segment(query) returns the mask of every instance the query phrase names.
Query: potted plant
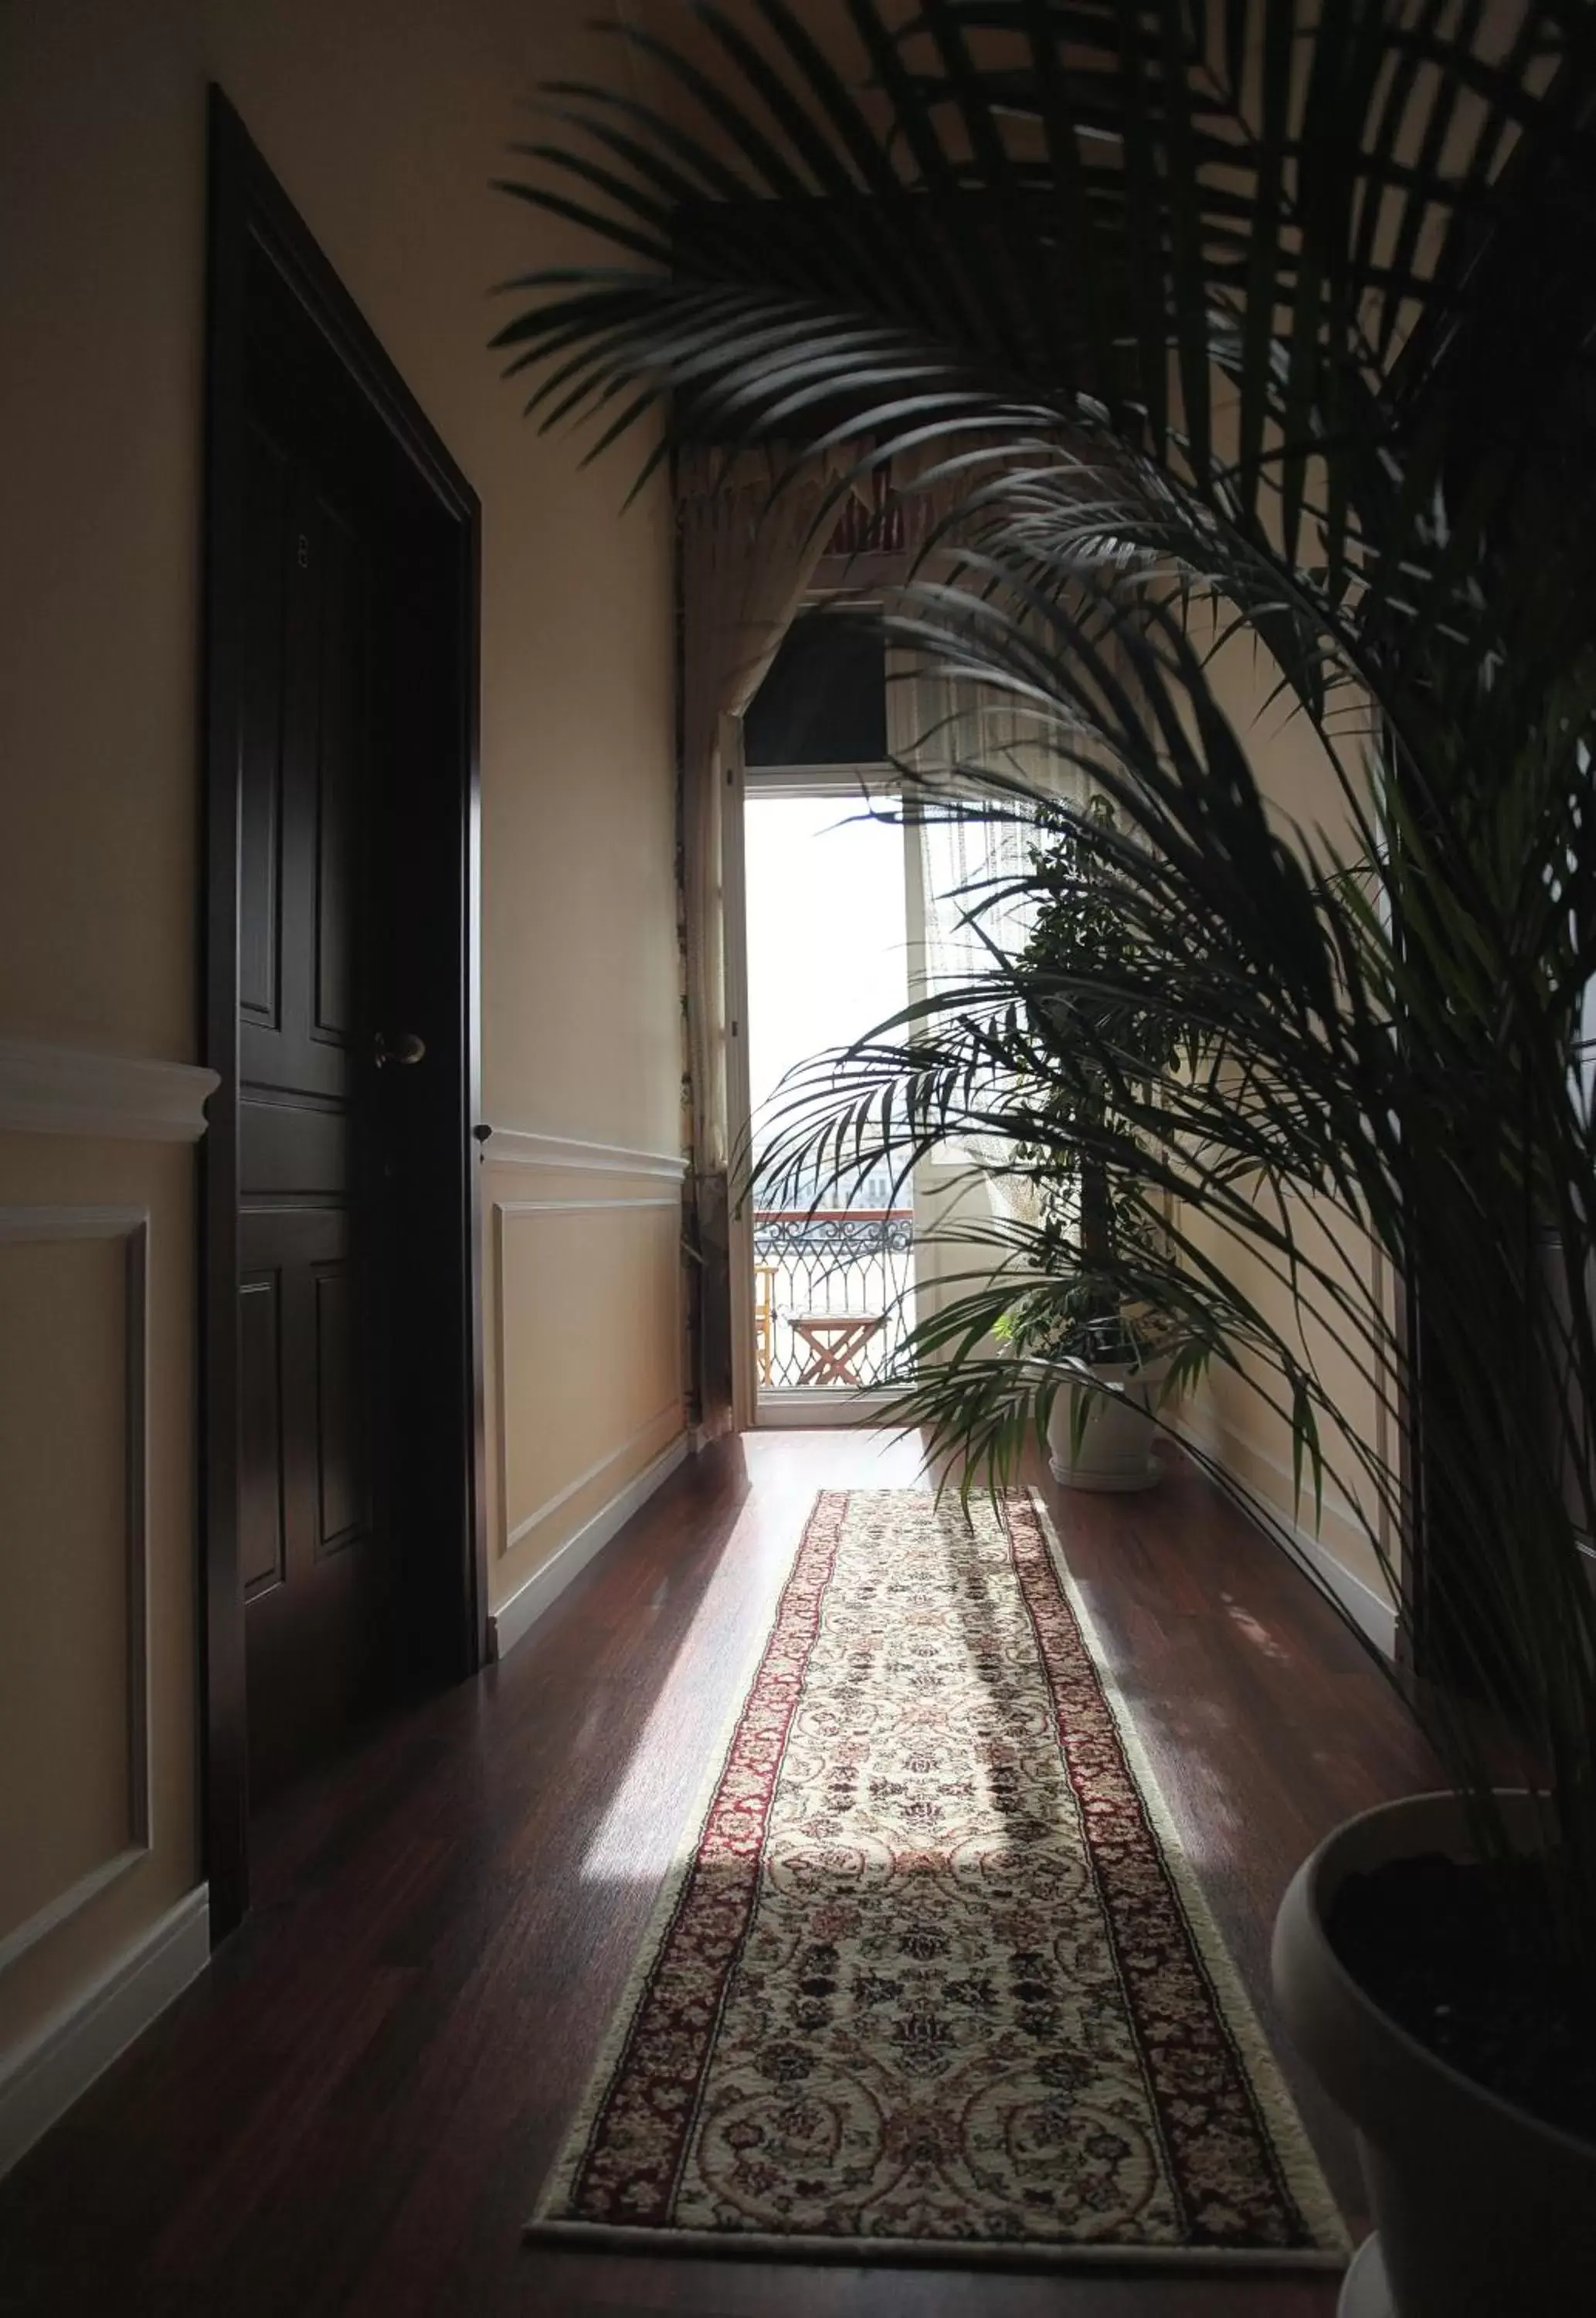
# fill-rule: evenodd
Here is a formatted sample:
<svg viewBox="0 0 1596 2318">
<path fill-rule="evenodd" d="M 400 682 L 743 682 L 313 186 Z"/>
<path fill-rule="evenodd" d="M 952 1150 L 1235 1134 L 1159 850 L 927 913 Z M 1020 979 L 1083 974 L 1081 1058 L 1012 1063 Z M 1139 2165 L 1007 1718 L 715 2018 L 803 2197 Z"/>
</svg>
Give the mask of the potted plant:
<svg viewBox="0 0 1596 2318">
<path fill-rule="evenodd" d="M 1276 1997 L 1293 2036 L 1358 2131 L 1364 2173 L 1378 2228 L 1342 2305 L 1349 2314 L 1397 2312 L 1401 2318 L 1495 2318 L 1495 2314 L 1573 2314 L 1590 2309 L 1596 2274 L 1596 2144 L 1589 2127 L 1593 2071 L 1590 2024 L 1558 1959 L 1536 1936 L 1550 1905 L 1547 1831 L 1532 1794 L 1502 1796 L 1490 1836 L 1481 1839 L 1460 1795 L 1445 1792 L 1380 1806 L 1340 1827 L 1299 1869 L 1281 1905 L 1273 1942 Z M 1494 1856 L 1501 1831 L 1519 1847 L 1511 1862 Z"/>
<path fill-rule="evenodd" d="M 1047 1422 L 1049 1470 L 1065 1487 L 1110 1493 L 1134 1492 L 1154 1487 L 1162 1475 L 1155 1456 L 1159 1412 L 1169 1371 L 1157 1335 L 1141 1329 L 1131 1316 L 1116 1312 L 1105 1321 L 1076 1316 L 1058 1300 L 1031 1292 L 1020 1298 L 999 1325 L 997 1335 L 1038 1368 L 1060 1370 L 1060 1387 Z"/>
<path fill-rule="evenodd" d="M 1065 1486 L 1115 1493 L 1145 1489 L 1159 1481 L 1157 1414 L 1173 1372 L 1189 1382 L 1203 1364 L 1202 1350 L 1180 1362 L 1179 1316 L 1122 1291 L 1127 1256 L 1156 1262 L 1166 1237 L 1161 1217 L 1150 1213 L 1113 1146 L 1119 1135 L 1143 1163 L 1149 1140 L 1137 1118 L 1126 1116 L 1116 1092 L 1127 1081 L 1144 1095 L 1195 1046 L 1191 1027 L 1173 1021 L 1166 1009 L 1125 1005 L 1120 995 L 1135 964 L 1134 924 L 1119 904 L 1107 853 L 1078 840 L 1075 821 L 1042 809 L 1027 884 L 1030 930 L 1014 971 L 1015 988 L 1027 991 L 1027 1034 L 1009 1058 L 1018 1087 L 1025 1089 L 1047 1132 L 1044 1140 L 1017 1143 L 1011 1164 L 1026 1189 L 1025 1209 L 1034 1226 L 1024 1257 L 1044 1278 L 1023 1289 L 996 1324 L 996 1336 L 1056 1387 L 1046 1425 L 1050 1470 Z M 1098 793 L 1086 805 L 1087 822 L 1109 831 L 1116 825 L 1111 803 Z"/>
<path fill-rule="evenodd" d="M 1590 522 L 1596 14 L 1581 0 L 1448 11 L 1403 0 L 1326 8 L 1301 0 L 1115 0 L 1094 13 L 1036 0 L 931 0 L 900 30 L 873 0 L 850 0 L 840 61 L 782 0 L 753 0 L 738 20 L 697 9 L 693 53 L 646 39 L 665 100 L 562 89 L 563 141 L 544 146 L 527 196 L 608 239 L 602 261 L 537 276 L 505 337 L 517 362 L 548 359 L 539 408 L 595 420 L 605 441 L 664 409 L 673 438 L 841 449 L 932 501 L 931 544 L 963 562 L 888 604 L 892 638 L 1006 693 L 1114 804 L 1116 830 L 1073 818 L 1136 939 L 1126 958 L 1041 971 L 1011 957 L 864 1044 L 811 1089 L 811 1145 L 831 1165 L 913 1156 L 968 1128 L 1009 1150 L 1054 1145 L 1040 1083 L 1084 1084 L 1079 1048 L 1043 1055 L 1031 1001 L 1143 1012 L 1202 1031 L 1201 1056 L 1142 1079 L 1124 1069 L 1086 1141 L 1149 1228 L 1098 1251 L 1091 1295 L 1175 1314 L 1183 1344 L 1233 1363 L 1283 1415 L 1305 1491 L 1341 1470 L 1403 1604 L 1411 1697 L 1440 1759 L 1447 1792 L 1344 1829 L 1293 1886 L 1276 1950 L 1285 2013 L 1361 2132 L 1399 2318 L 1541 2318 L 1596 2306 L 1596 1608 L 1581 1541 L 1595 1534 L 1596 1140 L 1586 994 L 1596 969 L 1595 526 Z M 1058 1379 L 993 1342 L 1035 1227 L 994 1222 L 964 1295 L 921 1328 L 908 1408 L 968 1466 L 1000 1479 L 1051 1415 Z M 1216 670 L 1242 638 L 1321 752 L 1329 808 L 1296 831 L 1271 811 Z M 1343 1428 L 1317 1342 L 1361 1379 L 1381 1422 Z"/>
</svg>

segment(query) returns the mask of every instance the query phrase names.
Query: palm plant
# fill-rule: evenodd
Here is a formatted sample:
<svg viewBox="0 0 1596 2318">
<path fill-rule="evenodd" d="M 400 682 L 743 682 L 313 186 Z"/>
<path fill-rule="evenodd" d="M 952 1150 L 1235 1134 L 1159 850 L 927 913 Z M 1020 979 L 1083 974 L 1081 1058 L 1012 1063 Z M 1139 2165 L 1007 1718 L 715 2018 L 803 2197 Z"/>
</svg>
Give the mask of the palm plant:
<svg viewBox="0 0 1596 2318">
<path fill-rule="evenodd" d="M 1596 528 L 1588 519 L 1594 14 L 1583 0 L 927 0 L 901 24 L 874 0 L 844 0 L 842 59 L 785 0 L 691 7 L 679 40 L 625 29 L 659 94 L 562 83 L 518 196 L 594 231 L 608 255 L 528 274 L 501 345 L 543 426 L 585 425 L 589 455 L 650 421 L 645 471 L 682 440 L 838 447 L 933 495 L 939 560 L 885 610 L 895 641 L 1007 696 L 1112 802 L 1116 821 L 1072 823 L 1136 939 L 1119 963 L 1009 959 L 920 1005 L 815 1081 L 788 1155 L 838 1168 L 909 1163 L 957 1130 L 1056 1149 L 1045 1088 L 1114 1092 L 1074 1141 L 1168 1228 L 1104 1256 L 1104 1280 L 1181 1314 L 1191 1343 L 1256 1351 L 1314 1478 L 1339 1457 L 1376 1542 L 1397 1523 L 1418 1547 L 1401 1578 L 1439 1670 L 1418 1701 L 1490 1857 L 1508 1847 L 1468 1687 L 1510 1709 L 1551 1862 L 1527 1923 L 1589 2033 L 1596 2013 L 1596 1611 L 1578 1542 L 1596 1528 L 1584 1412 L 1596 1405 L 1596 1151 L 1582 1011 L 1596 961 L 1596 817 L 1590 809 Z M 1012 1264 L 923 1331 L 909 1412 L 1000 1475 L 1036 1423 L 1045 1383 L 986 1342 L 1013 1289 Z M 1224 706 L 1217 670 L 1238 635 L 1264 652 L 1283 700 L 1316 736 L 1338 803 L 1333 829 L 1284 830 Z M 1320 1363 L 1241 1286 L 1226 1242 L 1279 1280 L 1385 1412 L 1390 1448 L 1336 1432 Z M 1133 1063 L 1112 1026 L 1130 1015 L 1167 1027 L 1168 1064 Z M 1368 1275 L 1370 1247 L 1403 1288 L 1400 1311 Z M 1036 1024 L 1069 1012 L 1080 1035 L 1041 1046 Z M 1025 1258 L 1011 1232 L 984 1267 Z"/>
<path fill-rule="evenodd" d="M 1229 935 L 1222 951 L 1146 841 L 1125 836 L 1101 787 L 1081 809 L 1000 776 L 988 817 L 1017 818 L 1036 836 L 1027 870 L 982 879 L 959 895 L 985 956 L 981 968 L 932 991 L 847 1048 L 818 1056 L 789 1074 L 757 1169 L 783 1199 L 846 1190 L 876 1169 L 908 1180 L 919 1162 L 963 1149 L 998 1194 L 992 1219 L 943 1224 L 932 1236 L 969 1257 L 932 1313 L 906 1333 L 887 1382 L 901 1386 L 892 1415 L 927 1433 L 964 1487 L 1007 1485 L 1029 1446 L 1045 1442 L 1058 1395 L 1068 1392 L 1077 1443 L 1090 1404 L 1092 1363 L 1158 1358 L 1172 1399 L 1217 1359 L 1292 1426 L 1299 1490 L 1333 1480 L 1365 1503 L 1375 1550 L 1400 1509 L 1401 1475 L 1355 1433 L 1345 1439 L 1353 1470 L 1323 1444 L 1321 1420 L 1338 1432 L 1334 1402 L 1298 1332 L 1271 1320 L 1259 1293 L 1283 1285 L 1395 1412 L 1392 1382 L 1401 1354 L 1383 1295 L 1360 1258 L 1367 1240 L 1323 1231 L 1333 1198 L 1320 1181 L 1314 1201 L 1323 1244 L 1308 1253 L 1286 1194 L 1307 1187 L 1312 1154 L 1335 1151 L 1336 1125 L 1278 1035 L 1266 1072 L 1259 1055 L 1281 981 L 1268 959 L 1242 959 Z M 920 788 L 906 808 L 922 819 L 972 812 Z M 1251 1013 L 1238 1013 L 1237 966 L 1245 964 Z M 1293 1553 L 1291 1533 L 1258 1504 L 1259 1515 Z M 998 930 L 1018 920 L 1031 930 L 1018 948 Z M 1332 914 L 1339 898 L 1331 877 L 1320 896 Z"/>
<path fill-rule="evenodd" d="M 956 1470 L 966 1494 L 982 1469 L 1006 1479 L 1026 1417 L 1045 1434 L 1056 1393 L 1066 1389 L 1075 1452 L 1105 1394 L 1101 1368 L 1145 1371 L 1174 1395 L 1200 1374 L 1215 1348 L 1187 1280 L 1174 1265 L 1147 1100 L 1170 1073 L 1197 1067 L 1207 1049 L 1204 1026 L 1178 1020 L 1165 999 L 1149 1006 L 1134 980 L 1148 963 L 1102 839 L 1116 828 L 1111 804 L 1098 794 L 1078 812 L 1013 791 L 982 808 L 963 800 L 955 815 L 1013 818 L 1025 845 L 1026 867 L 982 876 L 948 896 L 989 965 L 973 984 L 960 980 L 845 1051 L 818 1057 L 792 1074 L 758 1168 L 790 1199 L 823 1168 L 828 1188 L 857 1183 L 861 1153 L 877 1147 L 885 1087 L 900 1099 L 899 1122 L 879 1160 L 902 1174 L 923 1155 L 915 1128 L 928 1124 L 926 1074 L 934 1059 L 940 1090 L 957 1090 L 956 1117 L 938 1101 L 931 1146 L 965 1145 L 987 1189 L 999 1189 L 999 1220 L 943 1224 L 924 1237 L 972 1253 L 972 1271 L 954 1274 L 936 1315 L 905 1334 L 883 1382 L 905 1386 L 897 1414 L 957 1452 Z M 1000 1366 L 977 1388 L 975 1365 L 993 1349 L 988 1336 L 1029 1362 L 1027 1390 L 1017 1406 L 1012 1373 Z M 922 822 L 938 816 L 937 799 L 919 794 L 910 806 Z M 1026 932 L 1017 950 L 1008 926 L 1017 917 Z"/>
<path fill-rule="evenodd" d="M 1024 1352 L 1082 1355 L 1089 1361 L 1136 1363 L 1148 1350 L 1147 1316 L 1122 1303 L 1116 1271 L 1131 1244 L 1157 1248 L 1161 1234 L 1146 1234 L 1133 1187 L 1123 1185 L 1100 1148 L 1122 1077 L 1145 1086 L 1161 1079 L 1178 1061 L 1181 1046 L 1165 1011 L 1125 1010 L 1121 999 L 1134 936 L 1110 882 L 1077 839 L 1072 816 L 1054 831 L 1045 816 L 1031 861 L 1031 880 L 1041 894 L 1016 969 L 1034 994 L 1027 1010 L 1027 1038 L 1038 1047 L 1040 1103 L 1054 1133 L 1051 1145 L 1023 1145 L 1017 1156 L 1040 1190 L 1037 1243 L 1045 1285 L 1024 1290 L 1000 1334 Z M 1106 989 L 1105 998 L 1089 1002 L 1082 993 L 1093 985 Z M 1112 810 L 1099 798 L 1096 817 L 1110 821 Z"/>
</svg>

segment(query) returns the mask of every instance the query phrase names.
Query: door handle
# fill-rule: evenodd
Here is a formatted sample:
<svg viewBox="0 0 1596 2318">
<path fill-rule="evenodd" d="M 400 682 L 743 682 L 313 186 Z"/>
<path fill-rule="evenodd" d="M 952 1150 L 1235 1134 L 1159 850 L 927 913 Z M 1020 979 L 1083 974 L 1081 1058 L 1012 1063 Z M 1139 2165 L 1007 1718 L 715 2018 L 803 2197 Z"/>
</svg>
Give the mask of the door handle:
<svg viewBox="0 0 1596 2318">
<path fill-rule="evenodd" d="M 414 1033 L 399 1034 L 391 1045 L 383 1032 L 379 1029 L 373 1040 L 373 1062 L 376 1068 L 411 1066 L 423 1061 L 426 1051 L 424 1040 Z"/>
</svg>

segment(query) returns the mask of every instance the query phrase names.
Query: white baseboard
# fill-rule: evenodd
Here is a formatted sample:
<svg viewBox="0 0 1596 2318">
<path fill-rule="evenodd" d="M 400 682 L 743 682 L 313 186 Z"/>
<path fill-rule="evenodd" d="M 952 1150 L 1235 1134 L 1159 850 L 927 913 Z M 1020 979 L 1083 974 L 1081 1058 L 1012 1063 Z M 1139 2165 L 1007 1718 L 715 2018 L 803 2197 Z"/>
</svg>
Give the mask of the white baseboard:
<svg viewBox="0 0 1596 2318">
<path fill-rule="evenodd" d="M 529 1631 L 556 1598 L 675 1470 L 689 1453 L 690 1436 L 685 1432 L 585 1524 L 489 1616 L 488 1623 L 489 1657 L 500 1660 Z"/>
<path fill-rule="evenodd" d="M 823 1388 L 761 1388 L 758 1399 L 757 1429 L 822 1429 L 833 1427 L 879 1428 L 895 1397 L 892 1393 L 872 1392 L 869 1388 L 844 1389 Z"/>
<path fill-rule="evenodd" d="M 1273 1504 L 1262 1502 L 1242 1478 L 1232 1470 L 1227 1451 L 1233 1444 L 1233 1436 L 1192 1426 L 1177 1428 L 1185 1443 L 1218 1467 L 1221 1483 L 1242 1512 L 1280 1549 L 1306 1566 L 1368 1639 L 1389 1659 L 1396 1655 L 1398 1618 L 1394 1604 L 1344 1565 L 1314 1530 L 1288 1517 Z M 1278 1459 L 1245 1442 L 1235 1440 L 1233 1445 L 1290 1483 L 1289 1470 Z M 1355 1520 L 1349 1507 L 1344 1513 L 1338 1507 L 1331 1508 L 1340 1519 Z"/>
<path fill-rule="evenodd" d="M 11 2168 L 205 1967 L 211 1954 L 208 1887 L 197 1886 L 147 1931 L 116 1963 L 0 2065 L 0 2176 Z"/>
<path fill-rule="evenodd" d="M 1398 1619 L 1395 1605 L 1344 1566 L 1317 1535 L 1299 1523 L 1287 1524 L 1297 1552 L 1373 1644 L 1389 1659 L 1396 1654 Z"/>
</svg>

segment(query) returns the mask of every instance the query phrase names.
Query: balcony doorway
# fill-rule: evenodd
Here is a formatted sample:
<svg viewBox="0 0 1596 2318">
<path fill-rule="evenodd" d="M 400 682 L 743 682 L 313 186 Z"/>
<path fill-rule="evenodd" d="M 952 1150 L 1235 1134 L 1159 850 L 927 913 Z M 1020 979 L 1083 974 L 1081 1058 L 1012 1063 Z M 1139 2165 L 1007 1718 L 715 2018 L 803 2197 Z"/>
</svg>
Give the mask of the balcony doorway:
<svg viewBox="0 0 1596 2318">
<path fill-rule="evenodd" d="M 750 774 L 742 824 L 746 948 L 748 1104 L 755 1152 L 761 1152 L 794 1094 L 792 1073 L 874 1029 L 908 1003 L 919 931 L 896 795 L 834 778 L 829 794 Z M 756 1423 L 783 1424 L 856 1421 L 874 1411 L 915 1315 L 913 1196 L 883 1169 L 838 1188 L 817 1178 L 778 1183 L 767 1172 L 757 1178 L 746 1226 Z"/>
</svg>

